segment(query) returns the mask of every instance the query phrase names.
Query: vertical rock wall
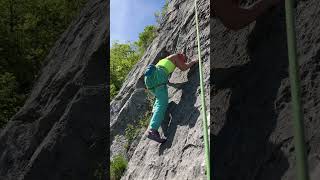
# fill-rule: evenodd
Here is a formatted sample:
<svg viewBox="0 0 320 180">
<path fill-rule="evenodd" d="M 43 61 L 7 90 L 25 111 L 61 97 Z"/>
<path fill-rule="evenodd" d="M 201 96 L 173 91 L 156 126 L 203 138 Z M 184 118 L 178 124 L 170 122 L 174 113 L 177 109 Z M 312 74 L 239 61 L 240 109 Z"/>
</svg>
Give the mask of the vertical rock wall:
<svg viewBox="0 0 320 180">
<path fill-rule="evenodd" d="M 107 0 L 93 0 L 88 2 L 78 18 L 74 20 L 52 49 L 46 59 L 42 70 L 25 104 L 0 133 L 0 179 L 11 180 L 26 180 L 45 179 L 49 180 L 66 179 L 94 179 L 94 174 L 105 158 L 107 135 L 107 119 L 106 75 L 107 49 L 109 33 L 108 25 L 109 19 L 109 6 Z"/>
<path fill-rule="evenodd" d="M 192 68 L 184 72 L 177 69 L 174 71 L 169 80 L 169 98 L 168 117 L 164 120 L 162 128 L 163 133 L 168 138 L 167 142 L 161 145 L 146 138 L 142 132 L 135 146 L 131 148 L 132 154 L 128 156 L 129 160 L 128 168 L 122 179 L 201 179 L 205 177 L 204 172 L 204 149 L 202 127 L 202 118 L 199 113 L 201 109 L 198 64 Z M 180 52 L 184 52 L 191 59 L 196 59 L 198 55 L 197 48 L 194 4 L 194 0 L 172 0 L 169 4 L 166 16 L 158 31 L 158 35 L 153 41 L 142 58 L 129 74 L 125 83 L 116 98 L 110 103 L 111 117 L 110 127 L 111 133 L 111 154 L 126 153 L 125 149 L 120 147 L 123 145 L 125 129 L 128 124 L 136 124 L 142 117 L 148 106 L 147 95 L 143 88 L 143 74 L 145 69 L 148 64 L 156 62 L 162 57 L 165 50 L 169 51 L 173 53 Z M 198 12 L 200 31 L 201 56 L 203 61 L 206 95 L 206 102 L 209 111 L 209 77 L 210 67 L 209 55 L 210 51 L 209 47 L 210 41 L 209 37 L 210 29 L 209 25 L 210 11 L 209 1 L 201 0 L 197 2 L 198 4 Z"/>
<path fill-rule="evenodd" d="M 290 88 L 288 73 L 288 61 L 284 1 L 279 6 L 272 9 L 262 16 L 258 18 L 256 22 L 245 28 L 236 32 L 226 29 L 216 17 L 211 17 L 211 71 L 210 78 L 211 95 L 212 139 L 213 155 L 212 159 L 214 175 L 213 179 L 226 180 L 236 179 L 251 180 L 264 180 L 275 179 L 290 180 L 296 177 L 295 151 L 293 139 L 293 131 Z M 302 82 L 302 97 L 305 127 L 306 131 L 306 145 L 310 167 L 310 174 L 317 180 L 315 167 L 319 167 L 320 119 L 320 91 L 319 87 L 320 81 L 320 17 L 320 2 L 316 0 L 307 1 L 298 1 L 295 8 L 298 57 Z"/>
</svg>

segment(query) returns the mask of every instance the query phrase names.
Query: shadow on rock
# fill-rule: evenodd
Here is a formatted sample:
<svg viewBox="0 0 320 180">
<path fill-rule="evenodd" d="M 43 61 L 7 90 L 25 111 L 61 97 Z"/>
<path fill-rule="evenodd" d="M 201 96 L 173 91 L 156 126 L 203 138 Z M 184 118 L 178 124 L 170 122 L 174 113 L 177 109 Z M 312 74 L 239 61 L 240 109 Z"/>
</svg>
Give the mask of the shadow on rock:
<svg viewBox="0 0 320 180">
<path fill-rule="evenodd" d="M 287 70 L 288 66 L 287 61 L 287 52 L 285 26 L 284 21 L 275 21 L 274 18 L 264 17 L 269 19 L 258 20 L 254 30 L 250 35 L 247 48 L 251 61 L 246 64 L 223 69 L 214 69 L 211 73 L 210 85 L 214 87 L 214 91 L 222 91 L 229 88 L 232 92 L 226 114 L 226 122 L 217 135 L 212 137 L 213 152 L 211 158 L 214 175 L 213 179 L 226 180 L 263 180 L 272 179 L 277 180 L 281 178 L 289 167 L 288 160 L 280 149 L 281 145 L 274 144 L 269 141 L 269 137 L 275 128 L 277 121 L 277 113 L 275 112 L 274 103 L 276 99 L 279 87 L 281 86 L 281 80 L 288 77 Z"/>
<path fill-rule="evenodd" d="M 170 102 L 167 110 L 167 114 L 165 119 L 161 126 L 163 130 L 164 134 L 167 138 L 166 142 L 160 145 L 159 155 L 162 155 L 165 150 L 171 148 L 176 132 L 178 126 L 184 126 L 188 125 L 190 129 L 195 125 L 200 114 L 198 107 L 195 107 L 196 100 L 198 95 L 197 93 L 197 89 L 199 85 L 199 72 L 196 65 L 188 72 L 188 81 L 183 83 L 169 83 L 168 85 L 182 90 L 181 99 L 177 104 L 173 101 Z"/>
</svg>

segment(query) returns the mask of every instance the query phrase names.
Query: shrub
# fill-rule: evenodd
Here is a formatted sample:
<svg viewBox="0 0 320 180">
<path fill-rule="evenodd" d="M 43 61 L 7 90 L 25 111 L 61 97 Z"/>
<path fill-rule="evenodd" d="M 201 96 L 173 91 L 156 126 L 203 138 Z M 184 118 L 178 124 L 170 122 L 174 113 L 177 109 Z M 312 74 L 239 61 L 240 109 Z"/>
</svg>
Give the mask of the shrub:
<svg viewBox="0 0 320 180">
<path fill-rule="evenodd" d="M 132 68 L 140 58 L 139 54 L 135 52 L 134 47 L 135 46 L 129 43 L 127 44 L 121 44 L 117 42 L 113 42 L 112 46 L 110 49 L 110 100 L 112 100 L 117 94 L 125 80 L 126 77 Z"/>
<path fill-rule="evenodd" d="M 150 25 L 145 27 L 143 32 L 139 33 L 139 39 L 132 43 L 120 43 L 116 41 L 112 42 L 112 46 L 110 49 L 110 101 L 117 95 L 128 74 L 143 55 L 148 47 L 156 36 L 155 30 L 155 26 Z"/>
<path fill-rule="evenodd" d="M 153 109 L 152 102 L 154 101 L 154 97 L 149 93 L 148 92 L 147 97 L 148 105 L 147 110 L 144 115 L 143 118 L 138 121 L 138 125 L 136 126 L 131 125 L 133 124 L 129 124 L 125 130 L 125 138 L 127 139 L 127 143 L 124 146 L 127 151 L 129 149 L 131 144 L 138 135 L 142 128 L 143 129 L 147 129 L 152 115 L 152 107 Z"/>
<path fill-rule="evenodd" d="M 113 159 L 110 164 L 110 170 L 111 180 L 119 180 L 125 171 L 127 167 L 128 163 L 127 161 L 123 156 L 119 154 L 120 155 L 116 155 Z"/>
<path fill-rule="evenodd" d="M 145 52 L 150 44 L 151 44 L 153 40 L 156 36 L 156 27 L 152 25 L 150 25 L 145 27 L 143 32 L 141 33 L 139 33 L 139 37 L 138 41 L 134 42 L 138 49 L 139 56 L 142 57 Z"/>
<path fill-rule="evenodd" d="M 125 130 L 125 137 L 127 140 L 127 144 L 125 146 L 126 150 L 127 148 L 127 151 L 130 145 L 136 137 L 138 135 L 139 131 L 140 128 L 138 127 L 134 127 L 133 125 L 129 124 Z"/>
<path fill-rule="evenodd" d="M 152 112 L 151 111 L 147 111 L 144 116 L 139 122 L 139 128 L 142 128 L 140 129 L 144 128 L 148 128 L 149 123 L 152 115 Z"/>
</svg>

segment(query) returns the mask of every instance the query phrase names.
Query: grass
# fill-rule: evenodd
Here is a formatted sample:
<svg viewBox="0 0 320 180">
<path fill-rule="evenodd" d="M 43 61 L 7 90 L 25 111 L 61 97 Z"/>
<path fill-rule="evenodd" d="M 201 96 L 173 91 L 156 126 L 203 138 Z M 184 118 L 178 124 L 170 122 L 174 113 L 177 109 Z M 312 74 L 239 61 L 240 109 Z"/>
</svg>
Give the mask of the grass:
<svg viewBox="0 0 320 180">
<path fill-rule="evenodd" d="M 126 149 L 128 151 L 132 142 L 137 138 L 142 129 L 147 129 L 152 115 L 152 106 L 154 99 L 154 97 L 149 93 L 148 92 L 147 97 L 148 105 L 147 110 L 144 115 L 143 118 L 139 120 L 137 125 L 135 126 L 131 124 L 129 124 L 125 130 L 125 137 L 127 141 L 127 142 L 124 146 Z M 123 155 L 118 155 L 113 158 L 113 159 L 110 164 L 110 170 L 111 180 L 119 180 L 125 171 L 128 165 L 128 163 L 126 159 L 125 159 Z M 101 174 L 97 173 L 97 177 Z M 115 138 L 120 138 L 116 136 Z"/>
<path fill-rule="evenodd" d="M 139 121 L 137 126 L 133 126 L 132 124 L 129 124 L 125 130 L 125 137 L 127 141 L 125 145 L 124 146 L 127 151 L 129 150 L 130 146 L 132 143 L 137 137 L 141 131 L 142 129 L 146 129 L 148 127 L 150 120 L 151 116 L 151 112 L 147 111 L 142 119 L 140 120 Z"/>
<path fill-rule="evenodd" d="M 114 157 L 110 164 L 110 174 L 111 180 L 120 180 L 126 169 L 128 165 L 128 163 L 126 159 L 121 155 L 119 154 Z"/>
<path fill-rule="evenodd" d="M 126 150 L 128 150 L 130 146 L 130 145 L 137 136 L 139 132 L 140 128 L 138 127 L 134 127 L 133 125 L 129 124 L 125 130 L 125 138 L 127 139 L 127 143 L 125 145 Z"/>
<path fill-rule="evenodd" d="M 140 128 L 143 129 L 141 128 L 146 129 L 147 129 L 150 122 L 151 116 L 152 116 L 152 112 L 151 111 L 147 111 L 144 116 L 139 122 L 139 124 L 138 122 Z"/>
</svg>

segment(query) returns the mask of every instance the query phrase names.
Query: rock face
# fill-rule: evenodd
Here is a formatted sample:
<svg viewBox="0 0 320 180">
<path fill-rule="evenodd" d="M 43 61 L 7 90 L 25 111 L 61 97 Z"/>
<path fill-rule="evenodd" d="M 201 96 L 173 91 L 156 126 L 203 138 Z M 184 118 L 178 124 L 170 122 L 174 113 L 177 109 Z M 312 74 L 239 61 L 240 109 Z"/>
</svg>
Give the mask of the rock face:
<svg viewBox="0 0 320 180">
<path fill-rule="evenodd" d="M 107 0 L 93 0 L 88 2 L 81 14 L 69 27 L 57 42 L 46 59 L 41 73 L 28 99 L 25 104 L 0 133 L 0 179 L 10 180 L 61 179 L 94 179 L 94 174 L 98 166 L 105 158 L 107 135 L 105 131 L 107 127 L 106 83 L 107 49 L 109 32 L 108 28 L 109 14 L 109 6 Z"/>
<path fill-rule="evenodd" d="M 169 80 L 169 97 L 168 116 L 163 123 L 163 134 L 168 138 L 167 142 L 161 145 L 148 139 L 142 134 L 130 150 L 132 154 L 128 153 L 129 164 L 123 179 L 202 179 L 205 177 L 204 170 L 204 149 L 202 127 L 202 118 L 200 114 L 201 107 L 200 98 L 199 75 L 198 64 L 189 70 L 183 72 L 177 69 L 174 71 Z M 119 93 L 110 105 L 110 113 L 111 149 L 111 155 L 127 152 L 121 145 L 126 128 L 129 124 L 136 125 L 148 108 L 147 94 L 144 89 L 143 76 L 144 71 L 148 64 L 156 62 L 165 55 L 164 50 L 174 53 L 179 52 L 184 52 L 191 59 L 197 59 L 197 48 L 195 18 L 194 0 L 183 1 L 179 0 L 172 0 L 169 4 L 167 14 L 163 22 L 159 28 L 158 35 L 154 40 L 147 50 L 145 54 L 129 74 L 122 88 Z M 210 48 L 209 27 L 210 12 L 209 1 L 201 0 L 198 3 L 198 12 L 200 31 L 201 56 L 203 61 L 206 95 L 206 102 L 209 111 L 209 77 L 210 73 L 209 56 Z"/>
<path fill-rule="evenodd" d="M 169 140 L 161 145 L 146 138 L 142 131 L 128 149 L 124 148 L 125 140 L 125 130 L 129 124 L 137 125 L 150 106 L 143 83 L 143 74 L 147 65 L 156 62 L 165 55 L 165 50 L 172 52 L 185 52 L 190 59 L 197 58 L 194 1 L 170 0 L 167 13 L 156 37 L 145 54 L 129 74 L 117 97 L 110 104 L 110 125 L 106 124 L 106 106 L 105 71 L 107 55 L 109 8 L 106 0 L 92 0 L 57 42 L 46 59 L 43 69 L 25 105 L 0 132 L 0 179 L 12 180 L 55 179 L 93 179 L 97 168 L 106 158 L 105 154 L 108 134 L 105 130 L 110 126 L 111 156 L 124 152 L 130 162 L 122 179 L 205 179 L 204 166 L 204 148 L 202 130 L 202 118 L 200 114 L 199 77 L 198 65 L 185 72 L 177 70 L 170 76 L 168 116 L 163 123 L 162 132 Z M 198 0 L 198 8 L 200 23 L 200 40 L 204 70 L 207 108 L 210 102 L 212 159 L 213 179 L 226 180 L 262 180 L 277 179 L 288 180 L 295 179 L 295 164 L 290 88 L 288 74 L 288 64 L 284 8 L 283 4 L 269 11 L 248 27 L 236 32 L 226 29 L 216 17 L 210 17 L 210 1 Z M 298 53 L 302 83 L 302 97 L 306 134 L 306 142 L 311 179 L 319 179 L 320 165 L 320 88 L 320 2 L 316 0 L 296 2 L 296 22 Z"/>
<path fill-rule="evenodd" d="M 288 64 L 286 30 L 285 24 L 284 1 L 277 7 L 271 9 L 249 26 L 236 32 L 226 29 L 216 17 L 212 16 L 208 27 L 209 3 L 204 1 L 199 1 L 202 58 L 204 59 L 205 77 L 208 78 L 210 73 L 210 81 L 206 80 L 206 89 L 210 89 L 210 105 L 211 128 L 211 158 L 213 173 L 213 179 L 226 180 L 264 180 L 275 179 L 290 180 L 296 178 L 296 166 L 293 139 L 293 132 L 290 88 L 288 74 Z M 201 179 L 205 177 L 203 170 L 204 152 L 200 112 L 198 70 L 194 68 L 185 73 L 175 70 L 169 81 L 175 83 L 175 87 L 169 86 L 170 105 L 168 109 L 169 117 L 164 124 L 164 133 L 168 138 L 168 142 L 162 145 L 150 141 L 143 136 L 139 137 L 136 144 L 129 149 L 134 152 L 128 155 L 129 165 L 123 179 Z M 160 26 L 159 35 L 153 42 L 142 59 L 130 73 L 118 96 L 111 104 L 111 154 L 126 152 L 115 139 L 115 134 L 123 137 L 125 128 L 129 124 L 136 124 L 146 110 L 148 105 L 143 87 L 143 72 L 148 63 L 152 63 L 159 59 L 164 49 L 175 52 L 184 50 L 189 57 L 196 57 L 193 1 L 182 1 L 174 0 L 170 2 L 164 23 Z M 298 57 L 300 64 L 303 109 L 306 134 L 306 145 L 311 179 L 319 179 L 320 123 L 319 119 L 320 113 L 320 19 L 320 2 L 316 0 L 298 1 L 296 5 L 296 22 Z M 242 1 L 244 6 L 252 4 L 252 0 Z M 209 53 L 211 62 L 209 67 Z"/>
<path fill-rule="evenodd" d="M 211 105 L 210 111 L 211 117 L 212 158 L 214 175 L 212 179 L 227 180 L 235 179 L 244 180 L 266 180 L 275 179 L 290 180 L 296 178 L 296 167 L 294 147 L 290 87 L 288 75 L 288 64 L 284 1 L 279 6 L 272 9 L 260 18 L 253 24 L 239 31 L 235 32 L 226 29 L 216 17 L 211 17 L 211 71 L 210 75 Z M 296 23 L 298 58 L 300 63 L 300 70 L 302 90 L 302 98 L 306 136 L 306 146 L 309 160 L 310 174 L 313 179 L 319 179 L 320 143 L 320 85 L 320 2 L 315 0 L 298 1 L 296 5 Z"/>
</svg>

